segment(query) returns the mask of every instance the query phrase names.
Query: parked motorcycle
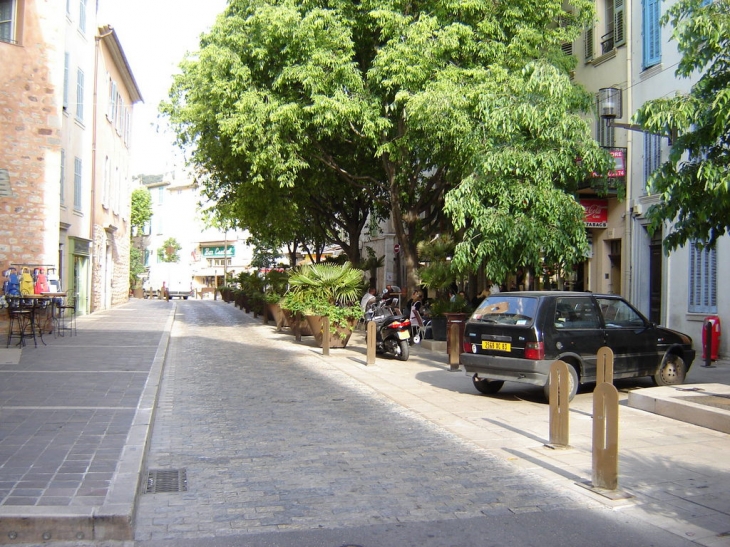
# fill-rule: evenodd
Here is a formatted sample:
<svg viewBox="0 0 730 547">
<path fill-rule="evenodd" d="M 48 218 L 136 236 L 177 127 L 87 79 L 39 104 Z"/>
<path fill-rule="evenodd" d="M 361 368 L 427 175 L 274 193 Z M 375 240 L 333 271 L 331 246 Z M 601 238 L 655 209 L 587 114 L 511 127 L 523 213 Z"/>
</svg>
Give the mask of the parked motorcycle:
<svg viewBox="0 0 730 547">
<path fill-rule="evenodd" d="M 367 317 L 376 324 L 376 353 L 389 353 L 395 356 L 398 360 L 405 361 L 409 359 L 410 320 L 408 316 L 402 315 L 395 307 L 397 303 L 397 298 L 379 298 L 371 304 L 366 313 Z"/>
</svg>

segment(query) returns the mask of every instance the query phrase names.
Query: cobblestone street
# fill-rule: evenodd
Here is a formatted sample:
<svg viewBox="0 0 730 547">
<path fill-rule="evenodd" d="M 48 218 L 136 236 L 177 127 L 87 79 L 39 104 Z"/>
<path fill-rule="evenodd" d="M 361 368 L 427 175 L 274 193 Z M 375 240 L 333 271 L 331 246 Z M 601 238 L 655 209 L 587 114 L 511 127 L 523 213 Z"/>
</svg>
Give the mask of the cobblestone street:
<svg viewBox="0 0 730 547">
<path fill-rule="evenodd" d="M 236 308 L 211 302 L 181 303 L 172 333 L 148 463 L 149 469 L 186 469 L 187 492 L 142 494 L 137 511 L 136 540 L 208 537 L 264 532 L 457 519 L 588 507 L 592 502 L 566 489 L 561 491 L 528 472 L 497 458 L 443 430 L 328 365 L 321 351 L 282 336 Z"/>
</svg>

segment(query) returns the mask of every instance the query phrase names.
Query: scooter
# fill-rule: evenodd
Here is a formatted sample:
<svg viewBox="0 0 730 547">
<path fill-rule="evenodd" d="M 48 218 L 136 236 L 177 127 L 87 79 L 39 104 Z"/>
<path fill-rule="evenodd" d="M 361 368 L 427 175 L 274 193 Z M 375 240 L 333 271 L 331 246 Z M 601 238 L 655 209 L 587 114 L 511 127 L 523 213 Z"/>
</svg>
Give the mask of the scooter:
<svg viewBox="0 0 730 547">
<path fill-rule="evenodd" d="M 411 323 L 409 318 L 396 312 L 394 308 L 397 302 L 397 298 L 390 299 L 384 298 L 378 298 L 369 308 L 366 313 L 367 317 L 376 324 L 376 353 L 389 353 L 395 356 L 398 360 L 407 361 L 409 357 L 409 344 Z"/>
</svg>

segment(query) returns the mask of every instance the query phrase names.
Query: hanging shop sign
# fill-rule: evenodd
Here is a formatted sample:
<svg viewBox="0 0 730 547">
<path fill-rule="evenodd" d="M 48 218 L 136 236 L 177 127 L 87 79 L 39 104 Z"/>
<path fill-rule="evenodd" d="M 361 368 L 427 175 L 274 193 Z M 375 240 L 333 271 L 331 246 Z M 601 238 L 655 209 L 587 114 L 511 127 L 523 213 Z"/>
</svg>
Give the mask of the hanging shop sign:
<svg viewBox="0 0 730 547">
<path fill-rule="evenodd" d="M 604 199 L 581 199 L 580 203 L 584 209 L 584 223 L 587 228 L 606 228 L 608 221 L 608 201 Z"/>
<path fill-rule="evenodd" d="M 227 246 L 222 246 L 202 247 L 202 253 L 204 258 L 214 258 L 235 257 L 235 248 L 232 244 Z"/>
</svg>

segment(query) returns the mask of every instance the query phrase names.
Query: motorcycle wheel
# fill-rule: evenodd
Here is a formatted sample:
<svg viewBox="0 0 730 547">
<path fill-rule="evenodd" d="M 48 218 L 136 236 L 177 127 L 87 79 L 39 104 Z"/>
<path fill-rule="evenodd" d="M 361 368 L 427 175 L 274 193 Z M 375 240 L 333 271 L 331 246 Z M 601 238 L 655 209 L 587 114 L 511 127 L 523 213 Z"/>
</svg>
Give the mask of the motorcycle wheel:
<svg viewBox="0 0 730 547">
<path fill-rule="evenodd" d="M 408 340 L 402 340 L 398 343 L 400 351 L 396 355 L 397 359 L 403 361 L 407 361 L 409 357 L 409 347 Z"/>
</svg>

